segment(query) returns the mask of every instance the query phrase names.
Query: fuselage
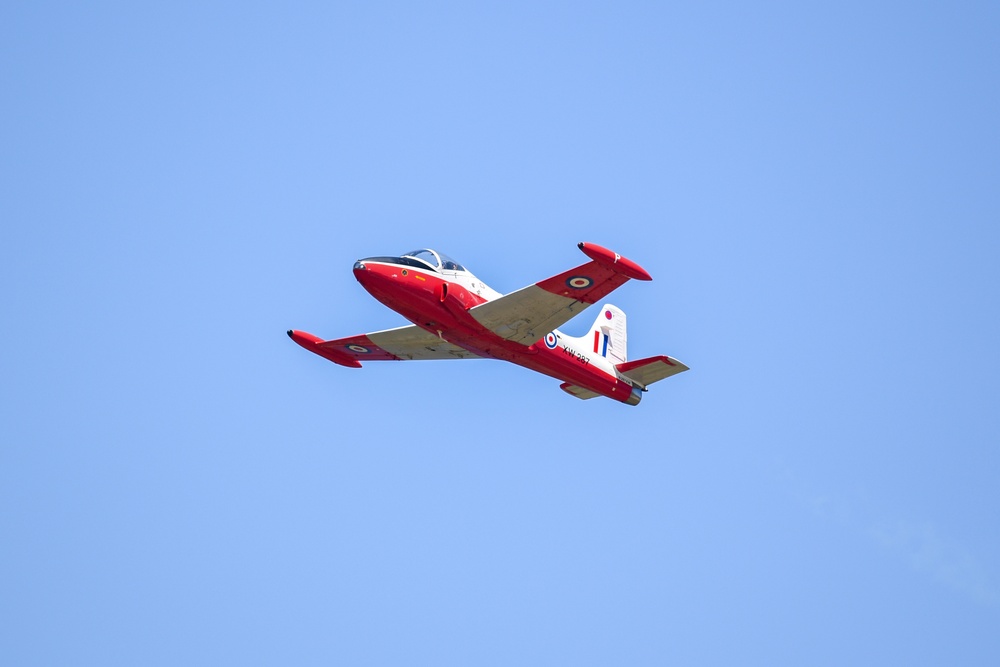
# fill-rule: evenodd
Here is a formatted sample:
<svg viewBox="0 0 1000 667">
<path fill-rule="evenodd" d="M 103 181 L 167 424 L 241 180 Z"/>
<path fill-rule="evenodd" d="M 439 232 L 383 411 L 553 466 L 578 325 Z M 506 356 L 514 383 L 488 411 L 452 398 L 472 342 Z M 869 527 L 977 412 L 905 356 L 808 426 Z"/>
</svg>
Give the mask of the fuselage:
<svg viewBox="0 0 1000 667">
<path fill-rule="evenodd" d="M 580 339 L 566 336 L 557 330 L 548 333 L 533 344 L 527 345 L 507 340 L 480 324 L 469 312 L 474 307 L 502 296 L 458 263 L 436 252 L 424 250 L 397 257 L 373 257 L 358 261 L 354 267 L 354 276 L 372 296 L 416 325 L 455 345 L 481 357 L 505 360 L 610 398 L 634 405 L 641 399 L 641 390 L 616 370 L 609 360 L 584 348 Z"/>
</svg>

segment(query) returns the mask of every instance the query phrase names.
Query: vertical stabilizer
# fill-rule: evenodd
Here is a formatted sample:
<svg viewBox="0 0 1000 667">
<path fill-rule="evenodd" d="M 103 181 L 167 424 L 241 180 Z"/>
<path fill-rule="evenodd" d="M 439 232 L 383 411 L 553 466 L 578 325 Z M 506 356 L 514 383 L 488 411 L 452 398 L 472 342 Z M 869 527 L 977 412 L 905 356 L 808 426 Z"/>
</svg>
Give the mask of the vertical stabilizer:
<svg viewBox="0 0 1000 667">
<path fill-rule="evenodd" d="M 589 333 L 585 338 L 592 354 L 605 358 L 613 364 L 625 363 L 628 359 L 627 350 L 626 317 L 623 311 L 611 304 L 604 304 L 601 308 L 600 312 Z"/>
</svg>

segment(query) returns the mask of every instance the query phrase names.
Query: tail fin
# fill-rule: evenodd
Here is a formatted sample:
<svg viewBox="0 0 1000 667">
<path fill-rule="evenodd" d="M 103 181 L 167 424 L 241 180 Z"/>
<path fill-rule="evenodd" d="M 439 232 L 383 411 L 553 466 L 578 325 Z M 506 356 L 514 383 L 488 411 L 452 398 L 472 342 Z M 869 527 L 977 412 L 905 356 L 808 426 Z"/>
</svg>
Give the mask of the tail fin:
<svg viewBox="0 0 1000 667">
<path fill-rule="evenodd" d="M 604 304 L 588 335 L 584 337 L 590 351 L 596 355 L 604 357 L 614 365 L 625 363 L 627 359 L 627 345 L 626 316 L 623 311 L 611 304 Z"/>
</svg>

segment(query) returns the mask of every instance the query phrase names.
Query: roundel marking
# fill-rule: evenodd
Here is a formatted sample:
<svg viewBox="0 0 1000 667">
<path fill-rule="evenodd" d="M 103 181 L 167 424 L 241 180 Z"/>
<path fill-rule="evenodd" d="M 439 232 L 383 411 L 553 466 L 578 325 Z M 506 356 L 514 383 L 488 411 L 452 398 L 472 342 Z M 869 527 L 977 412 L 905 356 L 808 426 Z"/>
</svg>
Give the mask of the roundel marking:
<svg viewBox="0 0 1000 667">
<path fill-rule="evenodd" d="M 555 349 L 557 346 L 557 336 L 551 332 L 546 334 L 544 338 L 545 345 L 550 349 Z"/>
<path fill-rule="evenodd" d="M 606 310 L 605 312 L 605 316 L 608 320 L 612 319 L 613 315 L 611 311 L 610 310 Z"/>
<path fill-rule="evenodd" d="M 407 269 L 402 269 L 401 273 L 404 277 L 408 275 L 408 273 Z"/>
<path fill-rule="evenodd" d="M 354 344 L 346 345 L 346 348 L 356 353 L 365 354 L 370 353 L 370 349 L 363 346 Z"/>
<path fill-rule="evenodd" d="M 584 289 L 593 285 L 593 279 L 587 276 L 574 276 L 569 278 L 566 282 L 568 286 L 574 289 Z"/>
</svg>

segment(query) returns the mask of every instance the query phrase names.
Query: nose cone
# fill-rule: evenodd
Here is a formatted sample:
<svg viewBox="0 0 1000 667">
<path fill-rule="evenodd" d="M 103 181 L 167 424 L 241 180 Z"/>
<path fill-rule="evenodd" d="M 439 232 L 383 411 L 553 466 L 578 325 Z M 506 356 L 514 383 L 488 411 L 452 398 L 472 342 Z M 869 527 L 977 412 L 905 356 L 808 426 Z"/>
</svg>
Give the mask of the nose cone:
<svg viewBox="0 0 1000 667">
<path fill-rule="evenodd" d="M 353 272 L 357 280 L 366 286 L 373 281 L 379 281 L 399 278 L 399 267 L 389 260 L 393 258 L 371 257 L 357 260 L 354 265 Z"/>
<path fill-rule="evenodd" d="M 374 283 L 381 283 L 386 276 L 382 275 L 384 267 L 379 264 L 369 264 L 367 259 L 362 259 L 355 262 L 353 270 L 354 275 L 357 281 L 369 291 L 371 291 Z"/>
<path fill-rule="evenodd" d="M 368 259 L 361 259 L 354 264 L 353 273 L 360 284 L 371 294 L 383 302 L 391 291 L 398 289 L 398 270 L 393 266 L 378 262 L 372 262 Z"/>
</svg>

